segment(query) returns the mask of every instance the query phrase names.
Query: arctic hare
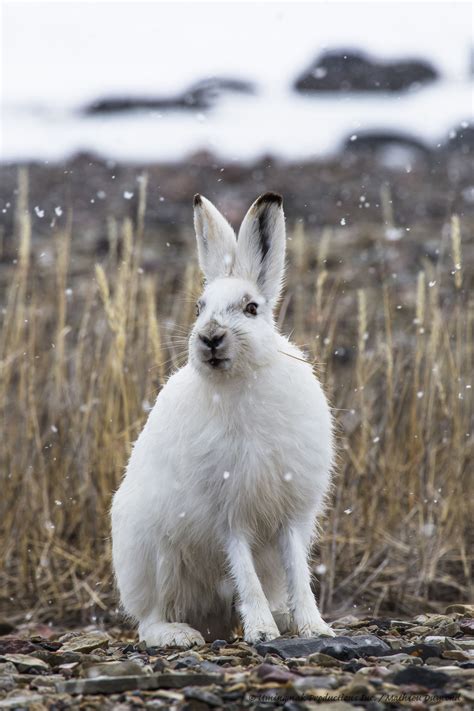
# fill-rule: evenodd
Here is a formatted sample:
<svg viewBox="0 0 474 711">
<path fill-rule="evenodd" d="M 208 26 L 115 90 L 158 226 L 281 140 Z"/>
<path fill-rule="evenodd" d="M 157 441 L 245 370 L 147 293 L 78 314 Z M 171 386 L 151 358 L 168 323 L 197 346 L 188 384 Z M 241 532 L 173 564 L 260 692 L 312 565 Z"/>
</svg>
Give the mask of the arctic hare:
<svg viewBox="0 0 474 711">
<path fill-rule="evenodd" d="M 199 195 L 194 196 L 194 215 L 199 261 L 207 283 L 197 305 L 197 317 L 189 339 L 189 362 L 168 379 L 133 449 L 124 480 L 114 497 L 112 508 L 113 564 L 125 613 L 138 622 L 139 636 L 150 646 L 190 647 L 229 629 L 234 600 L 243 625 L 244 639 L 250 643 L 275 638 L 288 629 L 302 636 L 335 634 L 321 617 L 311 589 L 308 558 L 317 519 L 322 510 L 330 481 L 333 453 L 331 414 L 319 383 L 300 351 L 275 329 L 272 311 L 280 293 L 285 262 L 285 227 L 281 196 L 269 192 L 256 199 L 245 217 L 238 236 L 211 202 Z"/>
</svg>

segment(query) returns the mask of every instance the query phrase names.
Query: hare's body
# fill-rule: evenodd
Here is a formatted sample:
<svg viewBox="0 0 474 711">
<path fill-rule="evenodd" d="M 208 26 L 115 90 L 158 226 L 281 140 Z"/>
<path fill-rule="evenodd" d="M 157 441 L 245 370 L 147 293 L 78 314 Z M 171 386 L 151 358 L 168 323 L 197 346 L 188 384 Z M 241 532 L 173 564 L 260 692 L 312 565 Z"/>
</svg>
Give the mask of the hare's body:
<svg viewBox="0 0 474 711">
<path fill-rule="evenodd" d="M 203 372 L 201 355 L 191 337 L 191 361 L 169 379 L 134 447 L 125 478 L 114 498 L 112 516 L 114 567 L 125 611 L 139 622 L 140 637 L 149 644 L 187 646 L 212 636 L 229 634 L 233 599 L 237 599 L 247 641 L 276 637 L 279 633 L 271 612 L 291 616 L 294 627 L 301 634 L 331 633 L 320 617 L 311 591 L 307 558 L 317 518 L 329 486 L 332 457 L 331 419 L 326 400 L 309 364 L 304 362 L 301 353 L 262 318 L 259 328 L 260 343 L 252 342 L 252 352 L 240 347 L 247 332 L 229 321 L 229 306 L 256 287 L 239 277 L 218 277 L 205 293 L 211 304 L 214 291 L 224 299 L 225 308 L 214 308 L 212 318 L 239 335 L 240 345 L 229 343 L 223 359 Z"/>
</svg>

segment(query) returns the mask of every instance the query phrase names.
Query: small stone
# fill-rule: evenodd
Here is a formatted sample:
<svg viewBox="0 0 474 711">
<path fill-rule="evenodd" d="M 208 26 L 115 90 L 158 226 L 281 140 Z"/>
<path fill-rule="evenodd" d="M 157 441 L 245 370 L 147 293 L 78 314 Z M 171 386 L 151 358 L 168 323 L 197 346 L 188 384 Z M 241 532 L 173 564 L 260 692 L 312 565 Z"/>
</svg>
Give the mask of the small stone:
<svg viewBox="0 0 474 711">
<path fill-rule="evenodd" d="M 105 633 L 99 632 L 92 632 L 90 633 L 84 634 L 72 637 L 63 643 L 61 649 L 61 653 L 72 652 L 78 652 L 87 653 L 99 648 L 104 649 L 108 647 L 110 639 Z"/>
<path fill-rule="evenodd" d="M 0 636 L 9 634 L 11 632 L 15 630 L 15 627 L 7 620 L 3 618 L 0 618 Z"/>
<path fill-rule="evenodd" d="M 418 643 L 420 644 L 411 645 L 404 647 L 402 647 L 401 651 L 412 656 L 421 658 L 421 659 L 425 660 L 431 657 L 441 657 L 441 651 L 439 647 L 433 644 L 428 644 Z"/>
<path fill-rule="evenodd" d="M 227 641 L 218 639 L 213 641 L 211 645 L 211 649 L 214 651 L 219 651 L 222 647 L 226 647 L 228 645 Z"/>
<path fill-rule="evenodd" d="M 419 657 L 413 657 L 406 653 L 396 653 L 396 654 L 379 657 L 377 661 L 383 661 L 390 664 L 400 664 L 404 665 L 408 664 L 417 665 L 423 665 L 423 660 Z"/>
<path fill-rule="evenodd" d="M 474 619 L 470 619 L 466 618 L 464 619 L 460 619 L 458 622 L 460 629 L 461 632 L 466 635 L 473 635 L 474 637 Z"/>
<path fill-rule="evenodd" d="M 474 653 L 471 654 L 469 651 L 457 650 L 446 650 L 443 654 L 443 658 L 448 659 L 459 661 L 469 661 L 474 660 Z"/>
<path fill-rule="evenodd" d="M 274 682 L 285 683 L 296 678 L 296 675 L 291 672 L 287 669 L 273 664 L 266 664 L 264 663 L 253 670 L 257 675 L 259 679 L 265 682 Z"/>
<path fill-rule="evenodd" d="M 341 667 L 343 666 L 342 662 L 331 656 L 323 653 L 318 652 L 310 655 L 307 659 L 308 663 L 316 665 L 322 667 Z M 299 661 L 301 664 L 301 660 L 291 660 L 294 661 Z"/>
<path fill-rule="evenodd" d="M 85 677 L 92 679 L 104 676 L 108 677 L 127 676 L 137 676 L 148 673 L 146 669 L 143 665 L 133 661 L 111 661 L 92 665 L 85 669 Z"/>
<path fill-rule="evenodd" d="M 48 664 L 44 661 L 30 655 L 24 654 L 6 654 L 1 657 L 4 661 L 8 661 L 13 663 L 19 672 L 38 671 L 45 671 L 49 670 Z"/>
<path fill-rule="evenodd" d="M 38 646 L 25 639 L 13 637 L 5 637 L 0 640 L 0 655 L 9 654 L 30 654 L 38 650 Z"/>
<path fill-rule="evenodd" d="M 445 672 L 434 671 L 421 666 L 409 666 L 401 671 L 397 672 L 393 679 L 393 683 L 399 686 L 417 686 L 429 689 L 434 689 L 441 688 L 449 681 L 449 677 Z"/>
<path fill-rule="evenodd" d="M 39 704 L 43 701 L 43 697 L 41 695 L 34 693 L 28 694 L 24 693 L 24 694 L 13 696 L 0 700 L 0 708 L 5 709 L 21 709 L 32 708 L 32 704 Z"/>
<path fill-rule="evenodd" d="M 454 604 L 447 607 L 445 611 L 447 615 L 455 613 L 459 613 L 464 617 L 470 618 L 474 618 L 474 604 Z"/>
<path fill-rule="evenodd" d="M 326 675 L 324 676 L 320 675 L 316 676 L 307 676 L 300 678 L 296 677 L 292 684 L 295 689 L 299 692 L 306 692 L 311 689 L 333 689 L 337 687 L 338 683 L 336 677 L 332 675 Z"/>
<path fill-rule="evenodd" d="M 190 700 L 194 700 L 199 701 L 211 707 L 222 707 L 222 699 L 214 693 L 208 690 L 197 687 L 186 687 L 184 690 L 185 699 Z"/>
</svg>

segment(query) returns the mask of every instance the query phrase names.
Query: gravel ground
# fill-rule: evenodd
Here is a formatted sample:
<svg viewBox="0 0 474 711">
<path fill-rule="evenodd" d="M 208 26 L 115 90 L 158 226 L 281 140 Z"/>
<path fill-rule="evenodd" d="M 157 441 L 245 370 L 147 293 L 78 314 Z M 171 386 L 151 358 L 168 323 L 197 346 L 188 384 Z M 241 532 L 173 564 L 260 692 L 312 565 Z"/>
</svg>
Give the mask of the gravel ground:
<svg viewBox="0 0 474 711">
<path fill-rule="evenodd" d="M 114 628 L 102 630 L 91 627 L 68 631 L 43 624 L 12 629 L 5 621 L 0 627 L 0 708 L 13 709 L 108 709 L 163 708 L 199 711 L 205 709 L 326 709 L 337 711 L 352 708 L 378 709 L 415 708 L 471 709 L 474 703 L 474 605 L 450 605 L 443 614 L 425 614 L 409 620 L 383 618 L 363 619 L 348 616 L 333 622 L 338 637 L 305 639 L 287 637 L 253 647 L 237 639 L 232 643 L 218 640 L 201 648 L 188 651 L 147 647 L 137 643 L 133 633 Z"/>
</svg>

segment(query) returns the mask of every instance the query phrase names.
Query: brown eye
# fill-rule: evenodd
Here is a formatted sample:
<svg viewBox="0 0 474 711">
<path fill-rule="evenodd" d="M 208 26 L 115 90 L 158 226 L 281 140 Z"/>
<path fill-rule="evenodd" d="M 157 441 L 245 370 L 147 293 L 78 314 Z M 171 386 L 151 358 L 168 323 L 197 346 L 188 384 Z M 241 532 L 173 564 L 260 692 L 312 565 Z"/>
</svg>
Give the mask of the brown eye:
<svg viewBox="0 0 474 711">
<path fill-rule="evenodd" d="M 251 302 L 247 304 L 245 308 L 245 312 L 253 316 L 257 315 L 258 304 L 254 302 Z"/>
</svg>

